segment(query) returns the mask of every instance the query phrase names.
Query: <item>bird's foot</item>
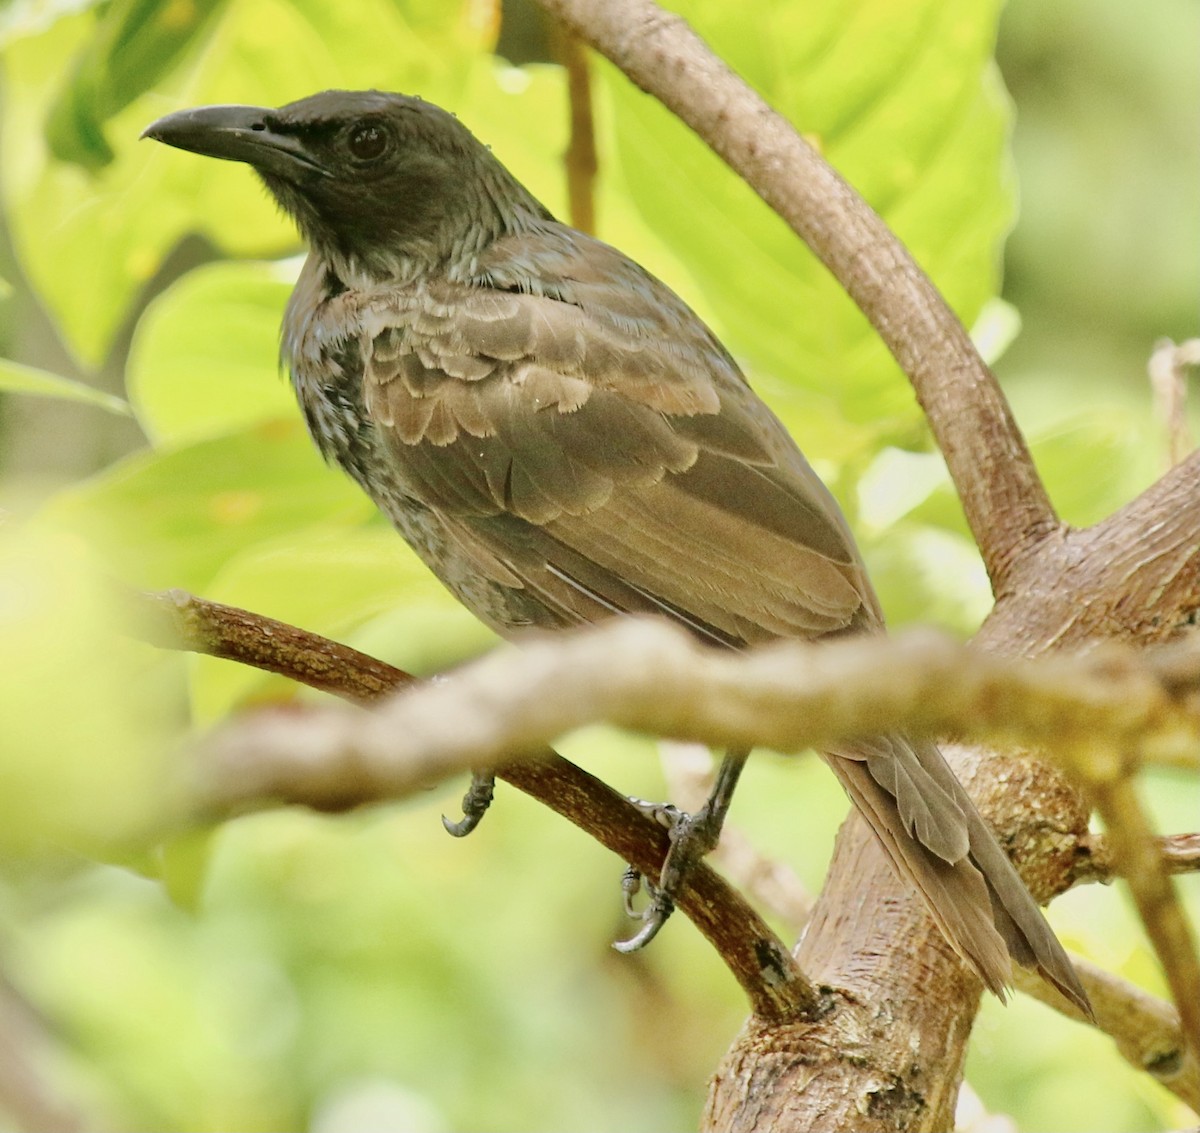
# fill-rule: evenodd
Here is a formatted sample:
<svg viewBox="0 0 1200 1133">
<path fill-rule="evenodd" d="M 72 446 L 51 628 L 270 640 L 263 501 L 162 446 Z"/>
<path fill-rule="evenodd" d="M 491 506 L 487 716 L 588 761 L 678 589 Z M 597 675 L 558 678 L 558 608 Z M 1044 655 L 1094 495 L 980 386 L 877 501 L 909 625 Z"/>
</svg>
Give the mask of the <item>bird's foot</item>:
<svg viewBox="0 0 1200 1133">
<path fill-rule="evenodd" d="M 463 817 L 455 822 L 442 815 L 442 823 L 447 832 L 455 837 L 464 837 L 469 834 L 477 827 L 493 801 L 495 777 L 491 771 L 477 770 L 472 773 L 471 783 L 462 800 Z"/>
<path fill-rule="evenodd" d="M 614 947 L 623 954 L 639 950 L 652 940 L 672 913 L 689 871 L 716 847 L 739 778 L 749 753 L 743 749 L 728 752 L 720 766 L 709 798 L 696 814 L 688 814 L 669 804 L 652 804 L 639 800 L 630 800 L 667 828 L 670 843 L 657 883 L 645 882 L 650 902 L 640 914 L 633 912 L 632 902 L 644 879 L 633 866 L 627 867 L 622 882 L 625 909 L 630 916 L 642 920 L 642 926 L 631 939 L 614 943 Z"/>
<path fill-rule="evenodd" d="M 693 816 L 667 804 L 647 808 L 653 817 L 667 825 L 670 845 L 657 883 L 652 883 L 632 866 L 627 867 L 622 879 L 624 907 L 629 917 L 642 921 L 642 926 L 631 939 L 614 943 L 614 948 L 623 953 L 629 953 L 639 950 L 652 941 L 674 910 L 676 900 L 689 871 L 717 845 L 725 811 L 714 808 L 711 800 Z M 644 882 L 650 901 L 640 913 L 633 908 L 633 900 Z"/>
</svg>

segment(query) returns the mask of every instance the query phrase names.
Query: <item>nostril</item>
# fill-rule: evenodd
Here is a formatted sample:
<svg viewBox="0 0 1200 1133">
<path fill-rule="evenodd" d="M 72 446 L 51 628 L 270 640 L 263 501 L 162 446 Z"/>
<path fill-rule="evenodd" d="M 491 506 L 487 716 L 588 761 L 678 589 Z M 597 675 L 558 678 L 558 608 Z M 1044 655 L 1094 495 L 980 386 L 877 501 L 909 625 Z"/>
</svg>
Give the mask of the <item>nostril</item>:
<svg viewBox="0 0 1200 1133">
<path fill-rule="evenodd" d="M 267 128 L 266 123 L 261 121 L 257 121 L 252 124 L 251 129 L 255 131 L 265 131 Z"/>
</svg>

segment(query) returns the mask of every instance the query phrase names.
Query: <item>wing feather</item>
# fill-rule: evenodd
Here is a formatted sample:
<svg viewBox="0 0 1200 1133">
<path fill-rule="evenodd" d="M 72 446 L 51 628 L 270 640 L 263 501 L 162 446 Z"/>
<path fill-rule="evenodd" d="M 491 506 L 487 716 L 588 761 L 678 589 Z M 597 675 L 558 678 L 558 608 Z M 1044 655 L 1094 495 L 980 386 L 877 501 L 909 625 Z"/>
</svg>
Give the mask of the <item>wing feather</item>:
<svg viewBox="0 0 1200 1133">
<path fill-rule="evenodd" d="M 553 295 L 442 282 L 394 290 L 373 299 L 363 319 L 364 397 L 370 416 L 395 455 L 400 487 L 455 528 L 458 543 L 500 562 L 529 589 L 545 596 L 548 623 L 591 620 L 615 609 L 663 611 L 711 636 L 736 644 L 783 636 L 812 636 L 841 631 L 871 617 L 875 606 L 841 514 L 779 423 L 750 393 L 732 360 L 679 299 L 616 253 L 597 244 L 612 263 L 564 264 Z"/>
</svg>

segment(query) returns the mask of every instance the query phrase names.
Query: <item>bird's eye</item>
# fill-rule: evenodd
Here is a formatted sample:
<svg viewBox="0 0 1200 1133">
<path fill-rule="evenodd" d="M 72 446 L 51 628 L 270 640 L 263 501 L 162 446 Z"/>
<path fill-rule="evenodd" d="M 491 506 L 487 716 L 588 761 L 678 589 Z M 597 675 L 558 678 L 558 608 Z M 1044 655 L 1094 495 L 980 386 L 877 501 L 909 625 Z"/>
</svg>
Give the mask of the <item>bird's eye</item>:
<svg viewBox="0 0 1200 1133">
<path fill-rule="evenodd" d="M 364 121 L 354 126 L 350 133 L 348 143 L 351 154 L 358 160 L 367 161 L 375 159 L 382 155 L 388 146 L 389 139 L 387 131 L 377 122 Z"/>
</svg>

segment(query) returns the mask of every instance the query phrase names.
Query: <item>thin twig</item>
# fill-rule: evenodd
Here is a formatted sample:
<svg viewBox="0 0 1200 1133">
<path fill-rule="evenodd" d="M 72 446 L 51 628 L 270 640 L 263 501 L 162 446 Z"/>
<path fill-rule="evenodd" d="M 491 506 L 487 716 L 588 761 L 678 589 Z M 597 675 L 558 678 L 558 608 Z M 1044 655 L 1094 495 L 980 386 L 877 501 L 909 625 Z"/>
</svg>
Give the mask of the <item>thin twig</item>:
<svg viewBox="0 0 1200 1133">
<path fill-rule="evenodd" d="M 556 60 L 566 69 L 570 115 L 570 136 L 565 158 L 568 188 L 569 209 L 572 226 L 590 234 L 596 233 L 595 184 L 598 168 L 589 61 L 586 48 L 572 32 L 559 21 L 551 21 L 551 44 Z"/>
<path fill-rule="evenodd" d="M 1107 829 L 1107 840 L 1115 866 L 1130 888 L 1149 939 L 1158 956 L 1180 1016 L 1183 1032 L 1194 1054 L 1200 1052 L 1200 960 L 1197 956 L 1195 937 L 1171 879 L 1163 870 L 1149 821 L 1132 780 L 1132 768 L 1117 756 L 1118 748 L 1111 748 L 1112 758 L 1107 760 L 1094 747 L 1078 766 L 1089 774 L 1088 790 Z"/>
<path fill-rule="evenodd" d="M 1076 884 L 1094 882 L 1108 883 L 1119 876 L 1117 863 L 1114 859 L 1108 838 L 1102 834 L 1090 834 L 1086 843 L 1078 848 L 1087 852 L 1080 854 L 1074 868 L 1072 881 Z M 1192 832 L 1157 837 L 1153 840 L 1160 866 L 1167 874 L 1176 875 L 1200 871 L 1200 833 Z"/>
<path fill-rule="evenodd" d="M 1200 366 L 1200 339 L 1189 339 L 1178 345 L 1167 338 L 1157 343 L 1148 363 L 1148 371 L 1156 412 L 1166 431 L 1168 466 L 1178 465 L 1195 446 L 1187 418 L 1188 369 Z"/>
<path fill-rule="evenodd" d="M 61 1060 L 61 1052 L 36 1011 L 4 976 L 0 976 L 0 1109 L 28 1133 L 75 1133 L 86 1128 L 87 1124 L 77 1106 L 63 1097 L 42 1064 Z"/>
<path fill-rule="evenodd" d="M 199 598 L 181 590 L 156 593 L 129 593 L 123 597 L 140 636 L 161 648 L 184 649 L 238 662 L 281 675 L 312 688 L 328 692 L 357 704 L 368 704 L 403 686 L 419 683 L 417 678 L 342 644 L 249 611 Z"/>
</svg>

